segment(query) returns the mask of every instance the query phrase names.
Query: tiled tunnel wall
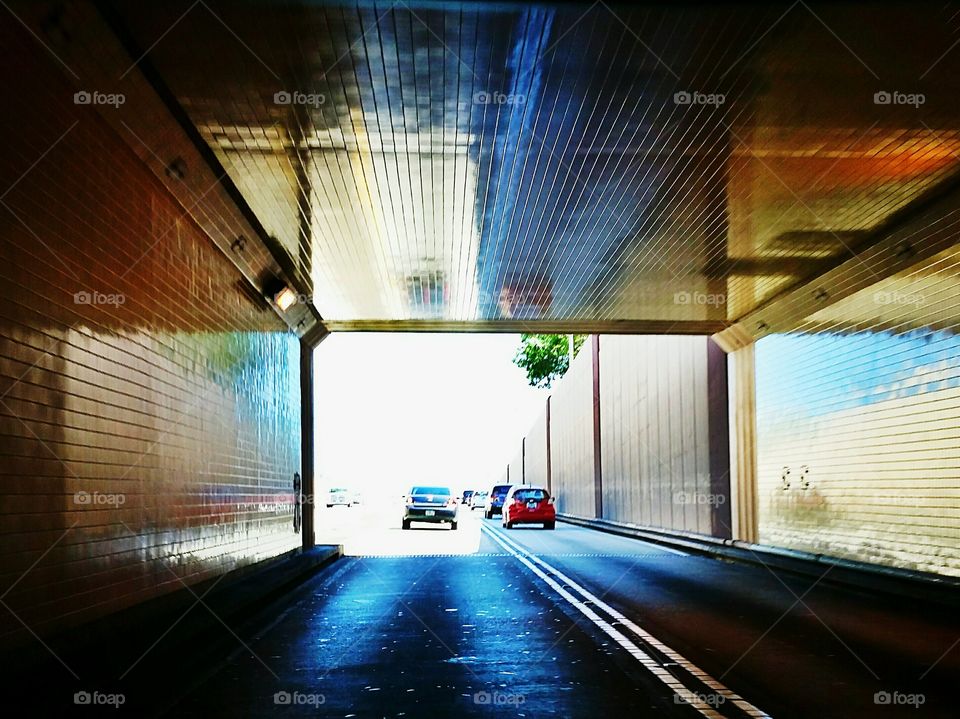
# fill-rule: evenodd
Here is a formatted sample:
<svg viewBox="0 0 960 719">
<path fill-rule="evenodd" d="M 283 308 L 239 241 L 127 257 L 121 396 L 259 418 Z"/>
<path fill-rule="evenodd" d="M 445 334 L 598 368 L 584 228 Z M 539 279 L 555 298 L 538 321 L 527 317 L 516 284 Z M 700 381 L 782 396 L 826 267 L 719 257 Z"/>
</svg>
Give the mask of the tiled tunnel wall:
<svg viewBox="0 0 960 719">
<path fill-rule="evenodd" d="M 18 24 L 0 23 L 5 58 L 0 74 L 5 92 L 18 98 L 17 111 L 0 113 L 4 137 L 18 139 L 0 154 L 0 324 L 0 585 L 6 609 L 0 610 L 0 645 L 28 641 L 28 629 L 42 636 L 299 546 L 291 521 L 291 478 L 300 468 L 298 341 L 268 309 L 249 300 L 240 287 L 240 275 L 91 106 L 78 105 L 54 58 Z"/>
<path fill-rule="evenodd" d="M 778 335 L 765 338 L 757 344 L 757 394 L 759 522 L 760 542 L 910 569 L 960 576 L 960 341 L 954 333 L 929 329 L 907 332 L 871 331 Z"/>
</svg>

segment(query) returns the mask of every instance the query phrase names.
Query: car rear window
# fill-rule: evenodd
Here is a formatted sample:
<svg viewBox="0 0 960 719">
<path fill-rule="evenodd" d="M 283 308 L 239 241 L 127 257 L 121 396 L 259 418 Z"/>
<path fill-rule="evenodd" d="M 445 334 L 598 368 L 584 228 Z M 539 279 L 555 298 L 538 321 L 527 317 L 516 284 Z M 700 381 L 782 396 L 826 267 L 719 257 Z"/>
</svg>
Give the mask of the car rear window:
<svg viewBox="0 0 960 719">
<path fill-rule="evenodd" d="M 511 485 L 498 485 L 493 488 L 491 494 L 498 496 L 507 494 L 509 490 Z"/>
<path fill-rule="evenodd" d="M 410 493 L 414 495 L 450 495 L 451 493 L 449 488 L 443 487 L 414 487 Z"/>
<path fill-rule="evenodd" d="M 519 501 L 525 502 L 530 501 L 542 501 L 549 498 L 548 493 L 542 489 L 518 489 L 514 494 L 514 498 Z"/>
</svg>

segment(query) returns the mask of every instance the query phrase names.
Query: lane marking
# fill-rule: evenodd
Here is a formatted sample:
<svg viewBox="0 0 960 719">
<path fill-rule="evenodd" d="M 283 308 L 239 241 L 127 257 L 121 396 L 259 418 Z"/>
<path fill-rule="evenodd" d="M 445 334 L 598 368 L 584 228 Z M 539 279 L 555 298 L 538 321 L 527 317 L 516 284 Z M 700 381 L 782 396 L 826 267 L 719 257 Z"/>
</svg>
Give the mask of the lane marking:
<svg viewBox="0 0 960 719">
<path fill-rule="evenodd" d="M 498 531 L 483 524 L 483 529 L 497 542 L 550 586 L 633 656 L 658 679 L 681 696 L 693 698 L 699 696 L 696 690 L 688 687 L 670 673 L 632 641 L 599 616 L 584 602 L 574 597 L 536 565 L 540 566 L 578 593 L 587 601 L 598 608 L 669 658 L 702 683 L 715 691 L 750 716 L 759 719 L 770 719 L 769 715 L 751 704 L 674 650 L 661 642 L 618 611 L 594 595 L 557 569 Z M 722 719 L 722 715 L 711 706 L 700 700 L 688 703 L 699 710 L 704 716 Z"/>
</svg>

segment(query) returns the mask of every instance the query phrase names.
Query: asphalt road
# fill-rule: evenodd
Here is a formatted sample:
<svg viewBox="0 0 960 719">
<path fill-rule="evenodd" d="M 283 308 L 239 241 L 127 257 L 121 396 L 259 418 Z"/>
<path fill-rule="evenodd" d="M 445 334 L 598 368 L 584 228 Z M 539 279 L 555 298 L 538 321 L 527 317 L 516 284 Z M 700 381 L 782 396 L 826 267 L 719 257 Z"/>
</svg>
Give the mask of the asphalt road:
<svg viewBox="0 0 960 719">
<path fill-rule="evenodd" d="M 957 717 L 960 619 L 928 607 L 908 606 L 829 585 L 829 576 L 817 581 L 675 552 L 634 540 L 562 524 L 553 532 L 523 528 L 508 530 L 475 515 L 456 532 L 432 527 L 403 532 L 391 525 L 370 530 L 381 534 L 375 554 L 362 553 L 373 546 L 360 539 L 351 553 L 293 593 L 283 607 L 248 634 L 237 637 L 238 651 L 204 680 L 171 712 L 171 716 L 236 717 L 290 716 L 371 717 L 551 716 L 566 717 L 897 717 Z M 371 513 L 359 510 L 332 515 L 347 535 L 371 519 Z"/>
</svg>

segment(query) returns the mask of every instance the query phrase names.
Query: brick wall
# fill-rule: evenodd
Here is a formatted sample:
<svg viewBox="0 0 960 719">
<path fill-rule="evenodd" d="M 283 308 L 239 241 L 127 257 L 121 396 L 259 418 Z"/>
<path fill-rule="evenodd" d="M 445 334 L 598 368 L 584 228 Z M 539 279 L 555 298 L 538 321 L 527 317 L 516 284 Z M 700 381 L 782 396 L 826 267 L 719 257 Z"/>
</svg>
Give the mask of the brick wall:
<svg viewBox="0 0 960 719">
<path fill-rule="evenodd" d="M 765 543 L 888 565 L 960 576 L 960 340 L 953 332 L 924 329 L 906 332 L 869 331 L 768 336 L 757 343 L 757 431 L 760 540 Z"/>
<path fill-rule="evenodd" d="M 56 59 L 15 23 L 0 23 L 5 58 L 0 74 L 11 108 L 0 115 L 5 141 L 0 156 L 0 532 L 0 584 L 8 610 L 0 609 L 0 645 L 32 640 L 20 620 L 42 635 L 298 546 L 289 508 L 292 475 L 300 467 L 298 345 L 276 316 L 245 297 L 236 271 L 91 106 L 77 105 Z"/>
</svg>

